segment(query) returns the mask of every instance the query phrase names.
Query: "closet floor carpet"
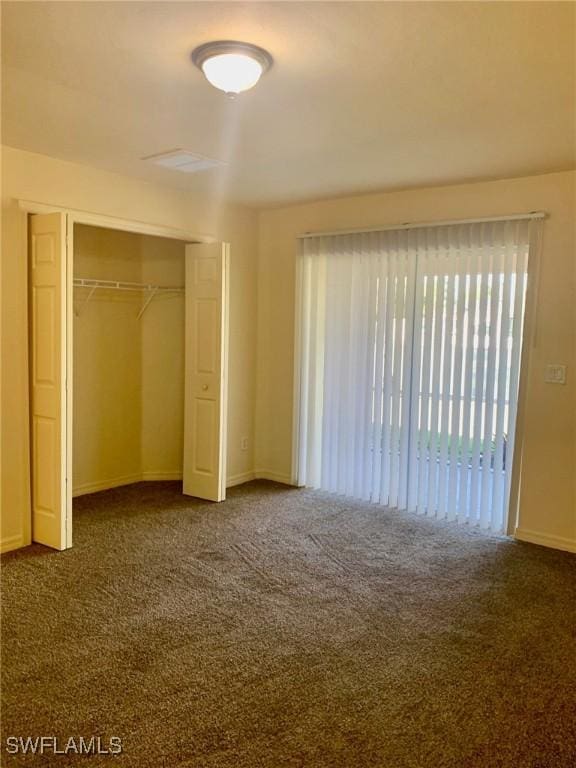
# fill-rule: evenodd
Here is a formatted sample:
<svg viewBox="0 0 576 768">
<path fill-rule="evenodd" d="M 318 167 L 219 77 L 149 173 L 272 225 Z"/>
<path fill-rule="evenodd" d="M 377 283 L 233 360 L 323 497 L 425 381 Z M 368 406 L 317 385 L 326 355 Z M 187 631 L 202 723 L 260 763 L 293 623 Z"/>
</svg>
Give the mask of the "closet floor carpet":
<svg viewBox="0 0 576 768">
<path fill-rule="evenodd" d="M 216 506 L 181 496 L 178 483 L 144 483 L 76 499 L 74 507 L 74 549 L 58 554 L 38 545 L 2 557 L 3 667 L 2 765 L 239 768 L 325 767 L 358 768 L 571 767 L 576 764 L 576 557 L 320 493 L 256 481 L 231 490 L 227 502 Z M 5 751 L 7 736 L 57 736 L 60 750 L 69 738 L 120 737 L 124 750 L 118 757 L 73 755 L 11 756 Z"/>
</svg>

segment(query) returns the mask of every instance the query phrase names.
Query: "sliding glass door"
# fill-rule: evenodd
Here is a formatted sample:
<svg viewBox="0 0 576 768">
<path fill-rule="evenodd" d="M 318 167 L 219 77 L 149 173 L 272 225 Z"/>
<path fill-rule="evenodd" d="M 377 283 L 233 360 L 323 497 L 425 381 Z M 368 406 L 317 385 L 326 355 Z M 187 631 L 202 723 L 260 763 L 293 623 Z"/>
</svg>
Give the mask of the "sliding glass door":
<svg viewBox="0 0 576 768">
<path fill-rule="evenodd" d="M 504 530 L 509 497 L 531 222 L 527 219 L 307 238 L 301 241 L 300 270 L 300 361 L 298 396 L 298 483 L 440 518 L 467 522 L 497 531 Z"/>
</svg>

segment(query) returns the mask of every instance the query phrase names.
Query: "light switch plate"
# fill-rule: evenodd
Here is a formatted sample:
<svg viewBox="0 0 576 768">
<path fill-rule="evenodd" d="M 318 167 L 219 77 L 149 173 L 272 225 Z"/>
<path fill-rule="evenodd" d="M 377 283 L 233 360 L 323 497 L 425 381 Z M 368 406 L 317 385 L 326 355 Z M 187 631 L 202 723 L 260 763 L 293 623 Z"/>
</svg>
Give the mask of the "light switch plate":
<svg viewBox="0 0 576 768">
<path fill-rule="evenodd" d="M 562 384 L 566 384 L 566 366 L 561 364 L 548 364 L 546 368 L 546 372 L 545 379 L 546 383 Z"/>
</svg>

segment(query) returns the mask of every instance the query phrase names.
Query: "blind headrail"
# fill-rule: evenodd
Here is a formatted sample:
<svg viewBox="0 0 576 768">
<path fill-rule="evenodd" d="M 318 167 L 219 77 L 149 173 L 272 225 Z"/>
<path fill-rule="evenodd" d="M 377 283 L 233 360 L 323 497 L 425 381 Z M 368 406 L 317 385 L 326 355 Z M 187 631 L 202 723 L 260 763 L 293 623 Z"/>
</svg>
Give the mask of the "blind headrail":
<svg viewBox="0 0 576 768">
<path fill-rule="evenodd" d="M 343 230 L 308 232 L 297 235 L 298 239 L 370 233 L 376 232 L 405 230 L 425 228 L 445 226 L 494 222 L 536 219 L 543 219 L 548 216 L 547 212 L 541 211 L 535 211 L 533 212 L 493 217 L 478 218 L 424 222 L 408 222 L 391 225 Z"/>
</svg>

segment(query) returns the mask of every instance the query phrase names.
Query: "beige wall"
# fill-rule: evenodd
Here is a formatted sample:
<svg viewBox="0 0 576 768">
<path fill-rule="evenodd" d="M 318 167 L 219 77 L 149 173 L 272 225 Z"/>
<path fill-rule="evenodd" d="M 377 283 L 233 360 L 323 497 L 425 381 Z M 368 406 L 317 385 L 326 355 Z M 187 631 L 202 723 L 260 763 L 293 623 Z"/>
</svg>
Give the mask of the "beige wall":
<svg viewBox="0 0 576 768">
<path fill-rule="evenodd" d="M 264 211 L 260 214 L 257 418 L 257 467 L 288 483 L 291 473 L 294 326 L 294 291 L 296 235 L 304 232 L 414 222 L 501 215 L 545 209 L 550 215 L 545 224 L 537 313 L 537 335 L 527 379 L 527 407 L 518 535 L 562 548 L 576 547 L 576 374 L 575 271 L 576 173 L 569 172 L 510 180 L 351 197 Z M 551 361 L 568 365 L 568 380 L 565 386 L 544 384 L 545 365 Z"/>
<path fill-rule="evenodd" d="M 206 234 L 231 242 L 230 331 L 228 478 L 234 481 L 250 476 L 253 471 L 256 307 L 257 227 L 256 214 L 249 209 L 222 205 L 212 199 L 197 199 L 183 192 L 4 146 L 2 162 L 2 356 L 6 362 L 2 370 L 2 516 L 0 538 L 4 550 L 30 542 L 28 400 L 26 215 L 17 207 L 19 198 Z M 249 437 L 249 450 L 241 451 L 240 445 L 242 437 Z"/>
<path fill-rule="evenodd" d="M 152 300 L 141 319 L 142 380 L 141 447 L 142 472 L 145 479 L 175 478 L 182 475 L 184 420 L 184 355 L 185 309 L 184 294 L 168 294 L 159 296 Z M 163 285 L 185 285 L 185 245 L 176 241 L 163 240 L 159 238 L 141 237 L 141 282 Z"/>
<path fill-rule="evenodd" d="M 184 372 L 184 294 L 157 295 L 140 319 L 138 313 L 146 298 L 144 294 L 113 291 L 96 291 L 85 305 L 90 289 L 75 288 L 74 299 L 78 314 L 74 319 L 73 493 L 85 493 L 143 479 L 176 479 L 182 472 Z M 74 230 L 74 275 L 79 277 L 172 285 L 184 285 L 184 242 L 80 225 Z"/>
<path fill-rule="evenodd" d="M 74 289 L 74 301 L 78 314 L 73 321 L 73 492 L 97 490 L 114 484 L 115 479 L 134 477 L 141 473 L 141 332 L 133 293 L 95 293 L 88 304 L 82 304 L 87 297 L 87 289 Z M 138 237 L 129 233 L 82 226 L 74 226 L 74 276 L 139 281 L 141 268 L 138 257 Z"/>
<path fill-rule="evenodd" d="M 233 481 L 251 478 L 253 471 L 289 483 L 291 474 L 295 236 L 304 231 L 391 224 L 400 222 L 499 215 L 541 209 L 551 213 L 545 227 L 537 315 L 538 330 L 527 380 L 527 408 L 520 517 L 521 534 L 560 547 L 576 542 L 576 395 L 574 373 L 576 359 L 575 294 L 575 172 L 502 181 L 352 197 L 261 212 L 258 239 L 256 214 L 248 209 L 217 206 L 213 200 L 199 200 L 175 190 L 4 147 L 2 170 L 2 351 L 5 362 L 2 374 L 2 543 L 7 549 L 29 542 L 29 488 L 27 379 L 26 220 L 16 201 L 21 198 L 214 235 L 232 242 L 231 277 L 230 373 L 228 476 Z M 568 382 L 565 387 L 544 384 L 544 366 L 548 361 L 568 364 Z M 254 407 L 256 411 L 257 443 L 254 461 Z M 243 436 L 249 439 L 249 451 L 239 450 Z M 151 445 L 141 454 L 151 456 L 154 449 Z"/>
</svg>

